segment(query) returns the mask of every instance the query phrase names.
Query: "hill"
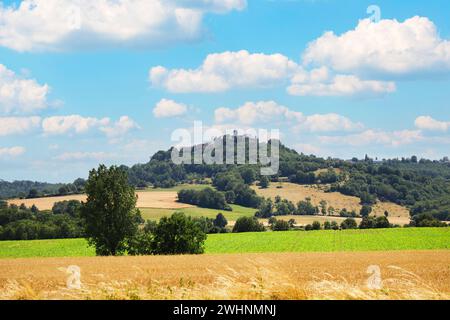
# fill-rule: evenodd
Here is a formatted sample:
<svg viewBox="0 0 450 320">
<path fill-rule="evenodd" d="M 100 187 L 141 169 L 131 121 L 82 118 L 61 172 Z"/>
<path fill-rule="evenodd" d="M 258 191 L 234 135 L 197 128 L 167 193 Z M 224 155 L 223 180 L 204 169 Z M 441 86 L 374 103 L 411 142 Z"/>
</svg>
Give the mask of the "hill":
<svg viewBox="0 0 450 320">
<path fill-rule="evenodd" d="M 380 203 L 392 203 L 409 208 L 412 215 L 429 214 L 440 220 L 450 220 L 450 163 L 445 161 L 432 161 L 415 157 L 375 161 L 366 156 L 364 160 L 353 159 L 349 161 L 329 158 L 325 159 L 311 155 L 300 154 L 280 143 L 280 166 L 278 175 L 270 177 L 272 182 L 285 181 L 304 186 L 318 186 L 326 192 L 338 192 L 344 195 L 359 198 L 361 204 L 375 206 Z M 216 177 L 221 173 L 235 173 L 241 177 L 247 185 L 261 179 L 259 169 L 262 165 L 214 164 L 184 164 L 178 165 L 171 162 L 172 148 L 166 151 L 159 151 L 152 156 L 148 163 L 120 167 L 127 172 L 130 183 L 138 188 L 156 187 L 171 188 L 180 184 L 205 183 Z M 78 178 L 74 183 L 65 185 L 59 184 L 55 185 L 24 182 L 0 182 L 0 198 L 25 197 L 35 197 L 41 193 L 45 196 L 55 194 L 62 195 L 82 192 L 84 180 Z M 245 150 L 247 157 L 251 139 L 245 137 Z M 237 137 L 234 137 L 234 143 L 237 148 Z M 192 156 L 196 147 L 190 149 Z M 273 141 L 268 141 L 269 147 Z M 222 137 L 224 145 L 226 139 Z M 206 145 L 199 146 L 204 149 Z"/>
</svg>

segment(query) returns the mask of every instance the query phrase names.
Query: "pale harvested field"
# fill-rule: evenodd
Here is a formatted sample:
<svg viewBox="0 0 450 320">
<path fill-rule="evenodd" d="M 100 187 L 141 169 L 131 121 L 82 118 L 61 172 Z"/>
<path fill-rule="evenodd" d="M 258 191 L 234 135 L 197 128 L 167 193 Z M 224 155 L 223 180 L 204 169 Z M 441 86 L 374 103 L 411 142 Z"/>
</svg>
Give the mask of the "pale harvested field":
<svg viewBox="0 0 450 320">
<path fill-rule="evenodd" d="M 177 191 L 161 191 L 155 192 L 139 191 L 135 193 L 138 195 L 137 208 L 150 208 L 173 209 L 188 208 L 193 207 L 190 205 L 177 202 Z M 53 197 L 30 199 L 20 199 L 8 200 L 8 203 L 19 205 L 23 203 L 30 208 L 33 204 L 41 210 L 51 210 L 55 202 L 70 200 L 86 201 L 86 195 L 71 195 L 69 196 Z"/>
<path fill-rule="evenodd" d="M 449 299 L 450 291 L 450 250 L 438 250 L 436 251 L 406 251 L 384 252 L 252 254 L 181 256 L 65 258 L 14 259 L 0 260 L 0 299 Z M 64 270 L 71 265 L 79 266 L 81 270 L 81 289 L 67 289 L 66 282 L 68 275 Z M 382 284 L 379 290 L 369 289 L 366 284 L 370 275 L 367 272 L 368 266 L 380 266 Z"/>
<path fill-rule="evenodd" d="M 337 215 L 341 209 L 345 208 L 350 211 L 355 210 L 358 214 L 361 208 L 361 207 L 359 198 L 345 195 L 335 192 L 328 193 L 313 186 L 308 186 L 289 183 L 273 183 L 266 189 L 261 189 L 255 186 L 253 187 L 258 194 L 267 198 L 271 198 L 273 199 L 278 195 L 295 203 L 309 197 L 314 205 L 318 206 L 321 200 L 326 200 L 328 208 L 331 206 L 335 208 Z M 403 225 L 409 223 L 409 213 L 408 209 L 393 203 L 385 202 L 378 202 L 373 208 L 373 215 L 378 216 L 384 215 L 385 210 L 389 212 L 389 220 L 391 223 Z M 279 189 L 276 187 L 280 185 L 284 188 Z"/>
</svg>

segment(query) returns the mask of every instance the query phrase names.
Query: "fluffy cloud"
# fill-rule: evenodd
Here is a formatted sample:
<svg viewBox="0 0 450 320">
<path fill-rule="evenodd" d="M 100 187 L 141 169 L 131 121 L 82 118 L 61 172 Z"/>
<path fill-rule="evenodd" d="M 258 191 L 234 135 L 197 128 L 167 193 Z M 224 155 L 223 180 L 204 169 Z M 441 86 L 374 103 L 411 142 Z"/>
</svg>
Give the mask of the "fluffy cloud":
<svg viewBox="0 0 450 320">
<path fill-rule="evenodd" d="M 199 68 L 195 69 L 177 69 L 169 70 L 161 66 L 154 67 L 150 70 L 149 75 L 150 81 L 153 86 L 162 87 L 171 92 L 181 93 L 196 92 L 219 92 L 228 90 L 232 88 L 264 87 L 271 86 L 280 82 L 285 81 L 297 71 L 299 65 L 280 54 L 274 54 L 270 55 L 262 54 L 252 54 L 247 51 L 243 50 L 236 52 L 227 52 L 212 54 L 208 55 Z"/>
<path fill-rule="evenodd" d="M 55 157 L 54 159 L 56 160 L 67 161 L 73 161 L 92 160 L 103 160 L 109 158 L 110 155 L 106 154 L 108 153 L 101 152 L 67 152 L 69 153 L 64 153 Z"/>
<path fill-rule="evenodd" d="M 103 0 L 23 0 L 19 6 L 0 6 L 0 45 L 19 51 L 54 50 L 63 50 L 72 47 L 76 44 L 80 48 L 101 47 L 108 44 L 124 46 L 136 46 L 157 47 L 170 43 L 182 41 L 191 41 L 199 38 L 202 34 L 202 20 L 205 13 L 224 13 L 234 10 L 243 10 L 246 6 L 246 0 L 186 0 L 182 1 L 174 0 L 121 0 L 117 1 Z"/>
<path fill-rule="evenodd" d="M 71 133 L 75 133 L 77 134 L 84 133 L 95 127 L 105 127 L 110 124 L 110 119 L 108 118 L 99 119 L 91 117 L 83 117 L 79 115 L 71 115 L 67 116 L 56 116 L 45 118 L 42 122 L 42 129 L 45 134 L 53 135 Z"/>
<path fill-rule="evenodd" d="M 436 131 L 444 131 L 444 132 L 450 129 L 450 122 L 445 122 L 437 120 L 429 116 L 419 116 L 415 121 L 415 126 L 419 129 L 423 130 Z"/>
<path fill-rule="evenodd" d="M 153 110 L 153 112 L 154 116 L 158 118 L 173 117 L 179 116 L 185 114 L 187 111 L 187 107 L 185 104 L 174 102 L 176 101 L 165 99 L 163 99 L 158 102 Z"/>
<path fill-rule="evenodd" d="M 305 120 L 298 125 L 298 129 L 305 130 L 312 132 L 319 132 L 342 131 L 355 131 L 360 130 L 364 128 L 363 124 L 358 122 L 358 123 L 352 121 L 346 117 L 333 113 L 328 114 L 316 114 L 305 117 Z"/>
<path fill-rule="evenodd" d="M 324 136 L 318 137 L 319 141 L 324 144 L 344 146 L 352 146 L 354 147 L 371 145 L 376 144 L 396 147 L 401 145 L 413 143 L 424 140 L 424 138 L 419 130 L 408 130 L 389 132 L 370 129 L 360 133 L 343 136 Z"/>
<path fill-rule="evenodd" d="M 215 122 L 222 123 L 229 121 L 237 121 L 242 124 L 249 125 L 259 122 L 277 121 L 284 121 L 288 119 L 299 121 L 303 120 L 303 113 L 292 111 L 286 107 L 278 104 L 273 101 L 262 101 L 258 102 L 248 102 L 236 109 L 222 108 L 215 109 Z"/>
<path fill-rule="evenodd" d="M 22 134 L 39 127 L 41 122 L 41 118 L 36 116 L 37 117 L 0 117 L 0 136 L 6 136 L 16 134 Z"/>
<path fill-rule="evenodd" d="M 255 123 L 268 122 L 281 124 L 284 123 L 289 123 L 295 131 L 321 132 L 340 131 L 353 131 L 362 129 L 364 126 L 360 123 L 356 123 L 345 117 L 337 114 L 317 114 L 306 116 L 300 112 L 292 110 L 273 101 L 262 101 L 258 102 L 248 102 L 241 106 L 235 109 L 225 108 L 219 108 L 215 110 L 215 121 L 218 123 L 224 123 L 232 121 L 248 126 Z"/>
<path fill-rule="evenodd" d="M 23 147 L 15 146 L 17 147 L 4 148 L 0 148 L 0 157 L 16 157 L 21 155 L 25 153 L 26 149 Z"/>
<path fill-rule="evenodd" d="M 427 18 L 415 16 L 402 22 L 395 20 L 385 20 L 375 23 L 367 19 L 360 21 L 356 28 L 340 35 L 336 35 L 331 31 L 326 33 L 316 40 L 310 43 L 303 56 L 304 63 L 328 66 L 339 72 L 350 72 L 358 74 L 369 74 L 402 75 L 423 73 L 446 72 L 450 71 L 450 41 L 441 39 L 433 22 Z"/>
<path fill-rule="evenodd" d="M 117 138 L 122 136 L 131 130 L 139 128 L 139 127 L 136 122 L 127 116 L 122 116 L 118 121 L 109 126 L 104 126 L 99 129 L 106 134 L 108 138 Z"/>
<path fill-rule="evenodd" d="M 301 96 L 352 96 L 356 95 L 361 96 L 375 96 L 393 92 L 396 90 L 396 86 L 394 82 L 390 82 L 371 80 L 363 80 L 354 75 L 331 75 L 327 67 L 321 67 L 308 72 L 302 70 L 292 78 L 291 83 L 287 90 L 289 94 Z"/>
<path fill-rule="evenodd" d="M 50 88 L 47 84 L 43 85 L 38 84 L 34 79 L 25 79 L 21 77 L 14 72 L 6 68 L 4 65 L 0 64 L 0 112 L 5 113 L 31 113 L 39 110 L 44 109 L 48 106 L 47 95 L 49 94 Z M 2 28 L 0 22 L 0 34 Z"/>
</svg>

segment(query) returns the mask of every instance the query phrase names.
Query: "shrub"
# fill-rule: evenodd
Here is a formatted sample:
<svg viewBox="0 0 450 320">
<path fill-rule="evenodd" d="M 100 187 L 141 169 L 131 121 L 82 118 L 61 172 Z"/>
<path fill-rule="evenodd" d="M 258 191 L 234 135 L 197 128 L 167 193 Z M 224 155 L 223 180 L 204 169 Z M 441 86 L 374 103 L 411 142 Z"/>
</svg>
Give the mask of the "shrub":
<svg viewBox="0 0 450 320">
<path fill-rule="evenodd" d="M 261 232 L 265 231 L 265 229 L 264 225 L 257 220 L 257 218 L 253 217 L 240 217 L 242 218 L 238 218 L 233 228 L 233 232 L 237 233 L 244 232 Z"/>
<path fill-rule="evenodd" d="M 275 223 L 273 223 L 271 227 L 273 231 L 286 231 L 290 230 L 290 226 L 289 222 L 282 220 L 276 220 Z"/>
<path fill-rule="evenodd" d="M 341 228 L 344 229 L 356 229 L 358 227 L 356 222 L 355 219 L 351 218 L 346 218 L 341 224 Z"/>
<path fill-rule="evenodd" d="M 157 254 L 169 255 L 182 254 L 200 254 L 204 252 L 204 242 L 206 239 L 206 234 L 195 221 L 192 220 L 191 217 L 187 217 L 181 212 L 176 212 L 170 217 L 162 217 L 154 231 L 152 245 L 152 253 Z"/>
</svg>

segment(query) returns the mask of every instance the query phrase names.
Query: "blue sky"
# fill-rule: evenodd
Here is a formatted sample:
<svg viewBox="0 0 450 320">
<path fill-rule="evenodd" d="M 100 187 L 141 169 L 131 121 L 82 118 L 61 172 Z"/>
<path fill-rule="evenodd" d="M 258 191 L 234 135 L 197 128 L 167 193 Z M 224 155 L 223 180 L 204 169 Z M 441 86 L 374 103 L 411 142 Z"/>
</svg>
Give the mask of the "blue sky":
<svg viewBox="0 0 450 320">
<path fill-rule="evenodd" d="M 449 155 L 450 133 L 450 5 L 448 1 L 406 1 L 258 0 L 109 1 L 102 0 L 92 4 L 85 0 L 29 0 L 0 2 L 0 178 L 6 180 L 70 181 L 78 177 L 86 177 L 89 169 L 101 163 L 129 165 L 147 161 L 154 152 L 172 146 L 171 133 L 178 128 L 191 128 L 194 120 L 202 121 L 206 127 L 281 129 L 283 143 L 304 153 L 346 158 L 368 154 L 374 157 L 398 157 L 415 155 L 436 159 Z M 368 6 L 375 4 L 380 8 L 381 21 L 369 21 Z"/>
</svg>

